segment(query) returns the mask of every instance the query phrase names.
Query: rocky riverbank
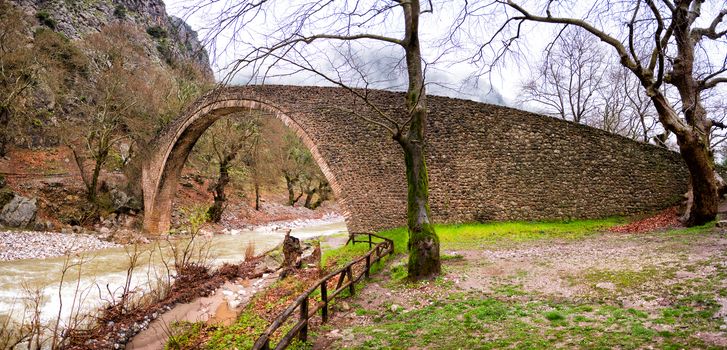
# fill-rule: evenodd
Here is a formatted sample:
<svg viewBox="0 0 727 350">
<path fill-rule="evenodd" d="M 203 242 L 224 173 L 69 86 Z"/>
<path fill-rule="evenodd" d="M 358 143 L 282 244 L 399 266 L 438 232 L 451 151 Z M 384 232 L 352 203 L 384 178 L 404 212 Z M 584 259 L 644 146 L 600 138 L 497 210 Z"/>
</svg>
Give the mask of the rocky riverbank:
<svg viewBox="0 0 727 350">
<path fill-rule="evenodd" d="M 8 231 L 6 232 L 0 232 L 0 261 L 6 261 L 24 259 L 38 259 L 55 257 L 74 253 L 120 247 L 122 246 L 115 243 L 104 241 L 95 236 L 83 234 L 70 234 L 51 232 L 19 231 Z"/>
<path fill-rule="evenodd" d="M 118 231 L 132 238 L 120 239 L 121 233 L 116 234 L 116 237 L 111 237 L 107 232 L 75 233 L 73 231 L 63 232 L 10 231 L 0 231 L 0 261 L 7 261 L 25 259 L 41 259 L 62 256 L 69 253 L 73 254 L 83 252 L 122 247 L 124 242 L 137 242 L 144 238 L 139 232 L 126 229 Z M 342 221 L 344 217 L 334 213 L 329 213 L 318 219 L 303 219 L 287 221 L 280 221 L 252 226 L 247 226 L 243 229 L 236 229 L 213 227 L 203 229 L 208 235 L 221 234 L 241 235 L 253 232 L 272 232 L 312 226 L 318 226 Z M 308 238 L 322 234 L 321 233 L 303 233 L 301 238 Z"/>
</svg>

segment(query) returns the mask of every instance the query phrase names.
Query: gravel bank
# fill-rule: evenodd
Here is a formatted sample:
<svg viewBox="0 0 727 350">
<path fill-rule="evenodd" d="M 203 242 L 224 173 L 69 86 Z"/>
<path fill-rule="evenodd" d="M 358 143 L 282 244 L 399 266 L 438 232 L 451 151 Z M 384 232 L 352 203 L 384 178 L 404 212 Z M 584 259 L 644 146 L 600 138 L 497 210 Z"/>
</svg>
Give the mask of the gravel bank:
<svg viewBox="0 0 727 350">
<path fill-rule="evenodd" d="M 9 231 L 7 232 L 0 232 L 0 261 L 6 261 L 22 259 L 48 258 L 52 257 L 61 256 L 67 253 L 71 253 L 121 247 L 121 245 L 109 242 L 103 241 L 94 236 L 81 234 L 70 234 L 47 232 L 19 231 Z"/>
</svg>

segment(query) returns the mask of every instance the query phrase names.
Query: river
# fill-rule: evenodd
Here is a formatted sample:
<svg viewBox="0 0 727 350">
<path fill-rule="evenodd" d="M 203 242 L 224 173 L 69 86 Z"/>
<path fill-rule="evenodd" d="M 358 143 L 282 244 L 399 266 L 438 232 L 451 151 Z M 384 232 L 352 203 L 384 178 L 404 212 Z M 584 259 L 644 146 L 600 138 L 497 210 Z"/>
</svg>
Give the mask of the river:
<svg viewBox="0 0 727 350">
<path fill-rule="evenodd" d="M 118 293 L 124 286 L 132 248 L 127 247 L 88 252 L 70 259 L 70 263 L 84 259 L 79 271 L 78 267 L 69 268 L 59 295 L 59 285 L 66 258 L 31 259 L 0 262 L 0 320 L 3 315 L 18 319 L 22 316 L 23 305 L 27 300 L 28 290 L 38 290 L 42 294 L 41 319 L 45 323 L 54 321 L 57 317 L 60 308 L 62 324 L 74 313 L 89 313 L 95 310 L 111 297 L 109 292 Z M 273 231 L 271 225 L 250 231 L 231 230 L 229 234 L 215 235 L 207 239 L 209 243 L 209 263 L 215 267 L 227 262 L 239 262 L 243 260 L 245 251 L 251 240 L 254 244 L 256 254 L 260 254 L 280 244 L 284 236 L 284 230 Z M 160 257 L 158 244 L 151 244 L 138 247 L 140 252 L 137 266 L 131 279 L 130 289 L 143 293 L 153 287 L 159 276 L 165 276 L 165 269 Z M 343 219 L 316 221 L 304 226 L 292 228 L 292 235 L 302 239 L 343 233 L 347 232 Z M 169 256 L 168 249 L 163 249 L 165 256 Z"/>
</svg>

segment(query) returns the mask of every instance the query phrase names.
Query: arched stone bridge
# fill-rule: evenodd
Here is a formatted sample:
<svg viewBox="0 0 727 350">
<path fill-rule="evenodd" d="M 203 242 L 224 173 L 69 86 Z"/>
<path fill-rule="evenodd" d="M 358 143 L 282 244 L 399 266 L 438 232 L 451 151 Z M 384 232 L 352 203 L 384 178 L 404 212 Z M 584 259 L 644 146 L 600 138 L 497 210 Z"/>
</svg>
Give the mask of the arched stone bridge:
<svg viewBox="0 0 727 350">
<path fill-rule="evenodd" d="M 463 100 L 431 96 L 429 100 L 430 115 L 427 127 L 427 145 L 431 203 L 434 219 L 438 222 L 464 222 L 498 220 L 529 220 L 606 217 L 664 208 L 678 202 L 686 189 L 688 175 L 679 154 L 589 127 L 515 109 Z M 200 99 L 166 129 L 150 148 L 152 152 L 143 166 L 142 179 L 145 212 L 144 229 L 148 232 L 159 233 L 169 229 L 171 205 L 182 168 L 193 145 L 206 129 L 222 116 L 250 109 L 267 111 L 293 129 L 310 149 L 341 203 L 349 229 L 353 231 L 373 230 L 405 225 L 406 191 L 402 151 L 389 134 L 346 111 L 372 115 L 371 111 L 349 92 L 341 88 L 276 86 L 248 86 L 223 88 Z M 389 114 L 403 116 L 403 92 L 369 91 L 370 99 Z"/>
</svg>

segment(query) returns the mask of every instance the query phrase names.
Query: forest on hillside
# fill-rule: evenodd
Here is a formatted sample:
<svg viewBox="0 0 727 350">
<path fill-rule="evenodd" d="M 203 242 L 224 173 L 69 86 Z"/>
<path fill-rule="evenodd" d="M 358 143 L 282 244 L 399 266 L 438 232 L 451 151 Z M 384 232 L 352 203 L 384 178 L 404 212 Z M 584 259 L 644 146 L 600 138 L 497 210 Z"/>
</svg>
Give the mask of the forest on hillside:
<svg viewBox="0 0 727 350">
<path fill-rule="evenodd" d="M 112 215 L 141 211 L 140 166 L 148 146 L 187 105 L 215 86 L 208 66 L 200 64 L 196 54 L 179 53 L 179 46 L 190 46 L 179 41 L 176 27 L 139 24 L 142 14 L 134 13 L 119 5 L 113 10 L 113 21 L 75 39 L 68 37 L 60 27 L 52 11 L 40 9 L 33 16 L 12 2 L 2 1 L 0 5 L 0 98 L 0 154 L 5 160 L 2 201 L 1 208 L 17 194 L 40 197 L 41 216 L 60 225 L 93 225 Z M 332 196 L 330 188 L 305 146 L 280 123 L 260 114 L 233 116 L 220 121 L 205 134 L 196 146 L 184 173 L 197 179 L 198 205 L 208 205 L 212 221 L 218 222 L 226 206 L 227 190 L 241 200 L 250 198 L 256 209 L 260 209 L 261 191 L 273 192 L 285 197 L 288 205 L 299 205 L 313 209 Z M 34 175 L 41 176 L 72 174 L 61 181 L 64 193 L 59 188 L 17 177 Z"/>
</svg>

